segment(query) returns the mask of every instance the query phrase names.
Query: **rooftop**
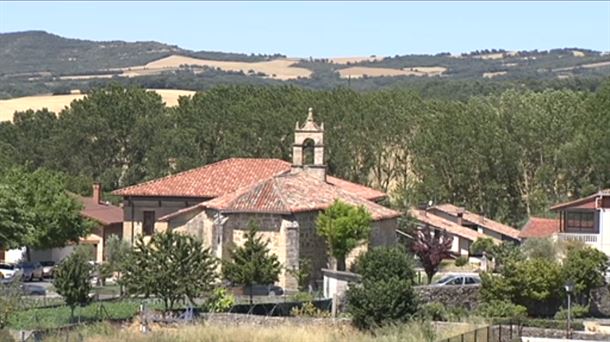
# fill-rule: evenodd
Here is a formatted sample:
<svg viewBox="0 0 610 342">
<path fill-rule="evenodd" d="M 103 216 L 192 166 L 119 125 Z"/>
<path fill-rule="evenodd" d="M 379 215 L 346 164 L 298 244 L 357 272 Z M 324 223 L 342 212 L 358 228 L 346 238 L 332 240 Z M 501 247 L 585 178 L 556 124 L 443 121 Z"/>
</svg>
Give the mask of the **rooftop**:
<svg viewBox="0 0 610 342">
<path fill-rule="evenodd" d="M 548 218 L 530 217 L 527 223 L 523 227 L 520 233 L 520 238 L 545 238 L 550 237 L 554 234 L 559 232 L 560 229 L 559 224 L 559 220 L 555 219 Z"/>
<path fill-rule="evenodd" d="M 452 216 L 457 216 L 461 211 L 463 214 L 463 219 L 469 222 L 488 229 L 501 234 L 518 240 L 520 231 L 514 228 L 496 221 L 492 220 L 481 215 L 477 214 L 456 206 L 452 204 L 444 204 L 433 207 L 448 214 Z"/>
<path fill-rule="evenodd" d="M 464 238 L 473 242 L 480 238 L 486 238 L 489 237 L 472 229 L 462 226 L 438 216 L 423 210 L 412 208 L 409 212 L 410 215 L 420 222 L 427 224 L 436 228 L 445 230 L 449 233 Z M 492 238 L 497 243 L 501 242 L 499 240 Z"/>
</svg>

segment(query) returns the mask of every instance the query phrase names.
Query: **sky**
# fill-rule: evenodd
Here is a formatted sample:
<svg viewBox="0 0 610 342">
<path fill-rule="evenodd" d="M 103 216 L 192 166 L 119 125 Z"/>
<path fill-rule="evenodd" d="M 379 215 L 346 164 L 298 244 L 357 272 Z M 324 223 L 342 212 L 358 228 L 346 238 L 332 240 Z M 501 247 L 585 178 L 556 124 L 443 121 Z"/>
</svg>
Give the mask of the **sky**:
<svg viewBox="0 0 610 342">
<path fill-rule="evenodd" d="M 251 53 L 281 53 L 291 57 L 386 56 L 410 54 L 458 53 L 486 49 L 525 50 L 575 47 L 610 52 L 610 1 L 583 2 L 553 1 L 530 2 L 518 1 L 505 2 L 459 1 L 417 2 L 346 2 L 282 2 L 278 1 L 258 2 L 166 2 L 162 1 L 106 2 L 12 2 L 0 1 L 0 33 L 40 29 L 64 37 L 96 40 L 157 41 L 193 50 Z"/>
</svg>

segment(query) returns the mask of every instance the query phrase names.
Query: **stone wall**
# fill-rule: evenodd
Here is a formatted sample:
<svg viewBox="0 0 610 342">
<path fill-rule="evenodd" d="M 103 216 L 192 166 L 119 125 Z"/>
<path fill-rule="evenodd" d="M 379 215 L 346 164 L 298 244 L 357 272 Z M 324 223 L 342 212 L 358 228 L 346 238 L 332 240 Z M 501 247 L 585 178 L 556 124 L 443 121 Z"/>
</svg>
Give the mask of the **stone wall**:
<svg viewBox="0 0 610 342">
<path fill-rule="evenodd" d="M 610 292 L 607 286 L 593 290 L 591 293 L 590 310 L 592 315 L 598 317 L 610 317 Z"/>
<path fill-rule="evenodd" d="M 209 324 L 226 326 L 245 325 L 272 326 L 276 326 L 286 324 L 290 325 L 319 327 L 322 326 L 351 326 L 351 320 L 338 318 L 337 319 L 321 318 L 297 317 L 275 317 L 251 315 L 224 313 L 213 313 L 211 314 L 202 314 L 201 317 L 205 322 Z"/>
<path fill-rule="evenodd" d="M 480 302 L 480 285 L 465 285 L 463 286 L 419 286 L 415 287 L 415 290 L 418 295 L 421 303 L 438 302 L 449 308 L 463 308 L 467 310 L 472 310 L 477 308 Z"/>
</svg>

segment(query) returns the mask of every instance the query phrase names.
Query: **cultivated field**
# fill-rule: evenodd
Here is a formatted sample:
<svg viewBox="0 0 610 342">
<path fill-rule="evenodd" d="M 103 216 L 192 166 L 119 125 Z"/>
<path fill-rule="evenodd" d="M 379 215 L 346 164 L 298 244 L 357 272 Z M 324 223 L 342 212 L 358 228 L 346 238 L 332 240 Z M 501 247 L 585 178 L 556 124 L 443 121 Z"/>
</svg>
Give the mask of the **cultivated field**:
<svg viewBox="0 0 610 342">
<path fill-rule="evenodd" d="M 371 67 L 362 67 L 358 66 L 338 70 L 340 77 L 345 78 L 351 77 L 352 78 L 360 78 L 366 76 L 370 77 L 393 76 L 438 76 L 447 70 L 443 67 L 415 67 L 399 69 Z"/>
<path fill-rule="evenodd" d="M 505 75 L 508 73 L 505 71 L 500 71 L 498 72 L 487 72 L 482 74 L 483 78 L 491 78 L 499 76 Z"/>
<path fill-rule="evenodd" d="M 329 62 L 336 64 L 343 64 L 352 63 L 367 62 L 380 61 L 384 59 L 384 57 L 371 56 L 369 57 L 340 57 L 328 58 Z"/>
<path fill-rule="evenodd" d="M 0 121 L 8 121 L 12 120 L 15 111 L 24 111 L 30 109 L 36 110 L 44 108 L 57 113 L 69 105 L 74 100 L 83 98 L 86 95 L 80 94 L 70 94 L 68 95 L 43 95 L 22 97 L 4 100 L 0 100 Z M 194 95 L 195 91 L 167 89 L 150 89 L 161 95 L 167 106 L 177 106 L 179 96 L 189 96 Z"/>
<path fill-rule="evenodd" d="M 123 68 L 123 73 L 121 76 L 133 77 L 152 74 L 170 70 L 175 70 L 184 65 L 204 67 L 218 68 L 224 71 L 228 71 L 237 72 L 241 71 L 247 74 L 251 72 L 256 73 L 264 73 L 267 77 L 275 79 L 284 80 L 295 79 L 300 77 L 307 78 L 312 74 L 312 71 L 307 69 L 293 66 L 300 59 L 281 58 L 268 61 L 258 62 L 248 62 L 228 61 L 208 60 L 177 55 L 173 55 L 149 63 L 142 66 L 136 66 L 128 68 Z"/>
</svg>

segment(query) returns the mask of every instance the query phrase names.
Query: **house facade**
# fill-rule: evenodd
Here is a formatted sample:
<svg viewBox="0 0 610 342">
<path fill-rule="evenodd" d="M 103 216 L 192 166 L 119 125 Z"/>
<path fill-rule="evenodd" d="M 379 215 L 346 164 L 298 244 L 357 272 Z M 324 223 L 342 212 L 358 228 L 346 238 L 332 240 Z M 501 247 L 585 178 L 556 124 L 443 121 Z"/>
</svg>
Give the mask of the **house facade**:
<svg viewBox="0 0 610 342">
<path fill-rule="evenodd" d="M 412 208 L 409 213 L 412 218 L 416 220 L 418 229 L 427 226 L 438 231 L 444 230 L 453 237 L 452 247 L 451 252 L 456 255 L 469 255 L 470 245 L 480 238 L 491 238 L 497 245 L 505 241 L 520 243 L 519 230 L 456 206 L 451 204 L 442 204 L 423 209 Z"/>
<path fill-rule="evenodd" d="M 113 193 L 123 197 L 123 238 L 133 244 L 135 237 L 141 234 L 146 238 L 158 232 L 171 230 L 197 236 L 219 259 L 227 259 L 232 248 L 243 244 L 250 222 L 256 222 L 260 228 L 259 234 L 269 241 L 270 250 L 277 255 L 283 266 L 278 285 L 291 290 L 297 287 L 296 280 L 285 270 L 298 269 L 299 258 L 311 259 L 314 280 L 322 280 L 321 268 L 328 268 L 331 261 L 324 240 L 317 234 L 315 223 L 319 213 L 330 206 L 337 199 L 353 205 L 363 206 L 371 213 L 373 220 L 370 240 L 355 250 L 347 260 L 348 264 L 360 253 L 370 246 L 395 244 L 395 231 L 400 213 L 378 204 L 386 195 L 376 190 L 327 175 L 324 154 L 324 127 L 315 123 L 311 109 L 304 125 L 296 124 L 292 163 L 277 159 L 251 158 L 232 158 L 162 178 L 118 190 Z"/>
</svg>

